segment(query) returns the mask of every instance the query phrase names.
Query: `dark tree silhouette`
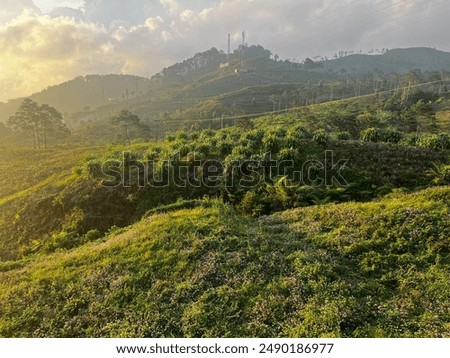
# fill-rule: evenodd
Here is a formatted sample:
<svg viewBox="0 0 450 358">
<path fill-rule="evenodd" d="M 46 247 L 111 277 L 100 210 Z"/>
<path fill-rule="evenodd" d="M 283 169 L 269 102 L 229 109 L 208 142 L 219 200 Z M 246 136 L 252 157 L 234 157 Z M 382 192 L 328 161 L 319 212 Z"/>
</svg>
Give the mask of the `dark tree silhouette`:
<svg viewBox="0 0 450 358">
<path fill-rule="evenodd" d="M 16 115 L 9 117 L 8 124 L 15 132 L 28 134 L 33 138 L 34 148 L 41 148 L 41 139 L 43 139 L 43 144 L 46 149 L 47 146 L 47 139 L 49 134 L 58 135 L 66 135 L 70 133 L 63 121 L 63 117 L 56 109 L 45 104 L 44 105 L 40 105 L 29 98 L 26 98 L 22 103 L 15 114 Z"/>
<path fill-rule="evenodd" d="M 125 137 L 127 140 L 129 146 L 131 144 L 131 140 L 129 134 L 129 128 L 132 127 L 139 127 L 140 125 L 140 119 L 138 116 L 127 110 L 123 110 L 116 116 L 112 117 L 110 121 L 114 125 L 119 127 L 123 129 L 125 134 Z"/>
</svg>

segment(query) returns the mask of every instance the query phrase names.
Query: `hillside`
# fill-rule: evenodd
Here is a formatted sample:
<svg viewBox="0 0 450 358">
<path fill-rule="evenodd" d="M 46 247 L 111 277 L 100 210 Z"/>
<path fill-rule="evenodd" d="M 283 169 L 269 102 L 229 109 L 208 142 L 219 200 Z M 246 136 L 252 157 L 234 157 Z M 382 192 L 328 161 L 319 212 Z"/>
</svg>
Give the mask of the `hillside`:
<svg viewBox="0 0 450 358">
<path fill-rule="evenodd" d="M 251 113 L 262 113 L 343 98 L 353 97 L 383 91 L 390 91 L 421 83 L 445 79 L 450 68 L 450 53 L 427 48 L 393 49 L 382 55 L 369 55 L 357 54 L 315 63 L 309 60 L 299 63 L 274 59 L 270 51 L 260 46 L 241 46 L 229 56 L 214 48 L 197 54 L 190 58 L 164 69 L 150 79 L 120 75 L 79 77 L 60 85 L 51 87 L 31 96 L 36 102 L 49 104 L 65 114 L 65 120 L 71 129 L 84 131 L 79 137 L 90 138 L 91 142 L 110 141 L 115 136 L 108 133 L 108 118 L 124 108 L 137 113 L 151 129 L 154 139 L 169 131 L 190 128 L 197 120 L 214 119 Z M 4 122 L 15 112 L 21 100 L 17 99 L 0 105 L 0 121 Z M 441 87 L 448 82 L 442 81 Z M 212 124 L 205 123 L 206 128 Z"/>
<path fill-rule="evenodd" d="M 246 163 L 245 155 L 263 163 L 268 160 L 264 154 L 252 154 L 244 144 L 254 140 L 260 131 L 256 130 L 239 137 L 239 130 L 229 130 L 208 136 L 200 136 L 194 141 L 189 137 L 162 144 L 143 143 L 130 148 L 115 146 L 109 149 L 102 148 L 58 149 L 37 153 L 30 150 L 16 151 L 4 148 L 0 153 L 12 159 L 2 165 L 0 207 L 0 261 L 14 260 L 36 253 L 50 253 L 61 248 L 70 249 L 96 238 L 115 228 L 127 226 L 138 220 L 149 210 L 174 203 L 179 199 L 200 199 L 205 196 L 222 198 L 234 205 L 242 214 L 257 216 L 294 207 L 300 207 L 330 202 L 367 201 L 398 189 L 409 190 L 430 186 L 434 177 L 428 174 L 435 166 L 447 162 L 447 154 L 423 148 L 399 147 L 384 143 L 362 143 L 354 141 L 331 141 L 325 146 L 312 140 L 298 138 L 300 146 L 296 150 L 284 148 L 281 140 L 274 137 L 274 130 L 268 130 L 260 150 L 254 149 L 255 153 L 272 151 L 272 160 L 292 161 L 291 168 L 277 167 L 280 173 L 267 178 L 260 172 L 253 180 L 257 183 L 248 187 L 238 184 L 249 179 L 244 169 L 239 167 L 239 162 Z M 328 175 L 344 179 L 327 185 L 316 185 L 313 178 L 298 178 L 297 173 L 301 173 L 312 159 L 320 163 L 327 159 L 326 150 L 334 156 L 328 166 L 343 160 L 350 162 L 339 173 L 331 170 Z M 221 184 L 204 182 L 200 185 L 186 186 L 185 181 L 202 172 L 203 166 L 190 173 L 182 169 L 193 161 L 193 152 L 198 159 L 221 160 L 218 170 L 228 174 L 221 179 Z M 163 186 L 150 181 L 144 186 L 141 181 L 145 179 L 135 170 L 150 160 L 155 160 L 156 167 L 147 169 L 152 177 L 177 175 L 178 179 Z M 125 173 L 124 183 L 107 185 L 112 170 Z M 167 160 L 175 160 L 171 174 L 165 173 L 163 163 Z M 24 165 L 30 169 L 30 175 L 17 180 Z M 214 140 L 221 140 L 215 149 L 209 147 Z M 326 172 L 318 171 L 316 176 L 321 181 Z M 281 174 L 287 175 L 288 182 L 280 182 Z M 295 140 L 290 133 L 286 141 Z M 230 180 L 236 181 L 233 185 L 225 184 Z"/>
<path fill-rule="evenodd" d="M 217 130 L 184 131 L 168 135 L 160 142 L 138 142 L 132 145 L 84 146 L 77 147 L 72 144 L 39 151 L 9 146 L 0 147 L 0 153 L 6 160 L 0 164 L 0 260 L 15 260 L 33 253 L 53 252 L 60 246 L 69 249 L 101 236 L 113 228 L 127 226 L 140 219 L 148 210 L 175 203 L 177 199 L 192 200 L 206 196 L 223 199 L 245 215 L 258 216 L 292 208 L 332 202 L 369 201 L 383 196 L 395 190 L 414 191 L 438 184 L 450 184 L 447 177 L 450 137 L 445 131 L 447 121 L 443 118 L 437 123 L 431 104 L 425 105 L 420 96 L 428 97 L 428 93 L 419 93 L 407 103 L 399 103 L 383 98 L 379 102 L 347 101 L 311 106 L 287 115 L 267 116 L 252 120 L 237 121 L 233 126 Z M 206 168 L 196 167 L 185 172 L 199 161 L 219 161 L 220 180 L 186 187 L 185 180 L 198 180 Z M 115 185 L 104 185 L 111 177 L 115 179 L 118 170 L 123 180 Z M 163 186 L 158 184 L 157 177 L 178 178 Z M 247 163 L 257 163 L 256 170 L 243 167 Z M 271 163 L 282 163 L 273 169 L 266 167 Z M 329 182 L 334 176 L 338 181 Z M 239 184 L 249 182 L 249 186 Z"/>
<path fill-rule="evenodd" d="M 152 128 L 154 137 L 161 137 L 167 132 L 194 127 L 201 128 L 216 128 L 221 117 L 231 117 L 246 114 L 285 110 L 295 107 L 387 91 L 397 94 L 401 89 L 429 82 L 435 83 L 421 89 L 442 92 L 448 84 L 450 65 L 450 54 L 432 49 L 421 48 L 391 50 L 383 55 L 351 55 L 338 59 L 314 63 L 306 61 L 302 64 L 274 59 L 269 51 L 258 45 L 237 49 L 228 59 L 223 53 L 213 49 L 198 54 L 192 58 L 168 68 L 152 78 L 156 86 L 151 91 L 137 98 L 104 107 L 90 113 L 79 113 L 72 116 L 73 123 L 87 122 L 99 124 L 98 118 L 107 118 L 110 114 L 126 108 L 136 113 Z M 220 67 L 220 63 L 227 63 L 226 67 Z"/>
<path fill-rule="evenodd" d="M 415 70 L 428 71 L 450 70 L 450 53 L 428 48 L 407 48 L 405 49 L 397 49 L 389 50 L 385 53 L 381 55 L 376 55 L 354 54 L 344 57 L 327 61 L 320 62 L 325 70 L 330 70 L 337 73 L 356 74 L 362 74 L 371 72 L 377 70 L 385 74 L 394 73 L 400 74 Z"/>
<path fill-rule="evenodd" d="M 324 147 L 322 141 L 301 139 L 295 152 L 282 147 L 293 139 L 292 134 L 306 132 L 297 127 L 283 138 L 272 137 L 280 127 L 267 125 L 267 119 L 261 118 L 254 125 L 266 127 L 262 143 L 271 147 L 278 159 L 294 156 L 298 162 L 322 156 L 325 148 L 334 150 L 337 158 L 350 158 L 350 169 L 344 176 L 352 181 L 350 187 L 284 186 L 280 180 L 264 183 L 251 190 L 236 186 L 221 193 L 221 187 L 137 187 L 137 171 L 121 186 L 107 186 L 99 167 L 109 160 L 123 158 L 126 168 L 137 166 L 139 160 L 170 156 L 176 151 L 186 154 L 186 162 L 176 156 L 179 165 L 184 166 L 191 160 L 187 147 L 210 158 L 222 158 L 229 163 L 250 148 L 255 146 L 260 129 L 245 131 L 232 128 L 220 131 L 181 133 L 164 143 L 141 143 L 129 147 L 117 146 L 75 149 L 62 147 L 43 151 L 3 148 L 2 156 L 8 158 L 0 171 L 3 191 L 0 197 L 0 337 L 238 337 L 448 337 L 450 312 L 448 304 L 450 187 L 431 188 L 406 195 L 408 191 L 432 185 L 433 163 L 448 162 L 446 153 L 417 147 L 343 140 L 331 141 Z M 30 176 L 19 175 L 26 166 Z"/>
<path fill-rule="evenodd" d="M 84 111 L 88 111 L 98 107 L 132 98 L 148 91 L 151 85 L 150 80 L 142 77 L 123 75 L 90 75 L 86 76 L 81 76 L 74 79 L 58 85 L 49 87 L 41 91 L 30 96 L 35 102 L 48 104 L 55 108 L 62 113 L 70 113 Z M 0 122 L 6 122 L 9 117 L 14 114 L 17 109 L 20 105 L 22 99 L 15 99 L 5 103 L 0 103 Z"/>
<path fill-rule="evenodd" d="M 247 72 L 235 72 L 244 62 L 235 54 L 236 63 L 218 69 L 208 63 L 222 61 L 224 55 L 216 50 L 176 66 L 153 78 L 151 92 L 69 116 L 72 125 L 78 125 L 71 137 L 48 143 L 48 149 L 30 149 L 23 134 L 15 144 L 0 142 L 0 186 L 0 337 L 449 337 L 450 204 L 450 97 L 444 81 L 439 79 L 425 86 L 401 85 L 418 78 L 424 82 L 434 79 L 436 73 L 409 72 L 395 77 L 373 74 L 357 78 L 328 73 L 328 81 L 318 79 L 324 74 L 273 59 L 261 48 L 252 48 L 264 58 L 246 59 Z M 134 111 L 124 115 L 125 125 L 115 126 L 107 120 L 124 106 Z M 292 76 L 280 83 L 273 80 L 289 66 Z M 270 110 L 263 115 L 246 116 L 250 108 L 255 112 Z M 0 125 L 0 135 L 8 140 L 8 128 Z M 220 93 L 225 82 L 230 92 Z M 311 78 L 299 86 L 300 78 Z M 167 111 L 157 115 L 154 108 Z"/>
<path fill-rule="evenodd" d="M 448 337 L 450 328 L 449 286 L 450 188 L 446 187 L 408 195 L 395 195 L 374 203 L 329 205 L 293 210 L 257 219 L 243 218 L 227 205 L 205 200 L 197 208 L 163 212 L 146 217 L 131 227 L 69 252 L 62 252 L 21 262 L 3 263 L 0 267 L 0 336 L 15 337 L 356 337 Z"/>
</svg>

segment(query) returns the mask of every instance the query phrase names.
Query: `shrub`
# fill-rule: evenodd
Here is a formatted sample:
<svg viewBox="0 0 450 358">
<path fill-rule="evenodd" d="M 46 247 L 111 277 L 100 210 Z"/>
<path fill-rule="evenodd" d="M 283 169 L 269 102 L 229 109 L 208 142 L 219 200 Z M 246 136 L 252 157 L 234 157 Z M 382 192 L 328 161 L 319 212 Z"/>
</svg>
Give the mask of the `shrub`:
<svg viewBox="0 0 450 358">
<path fill-rule="evenodd" d="M 101 178 L 103 176 L 102 167 L 102 163 L 100 160 L 96 159 L 91 159 L 86 163 L 86 167 L 87 173 L 88 174 L 90 178 L 95 179 Z"/>
<path fill-rule="evenodd" d="M 260 215 L 263 211 L 263 206 L 259 197 L 258 194 L 253 191 L 249 191 L 244 194 L 240 204 L 238 206 L 238 211 L 243 215 L 256 217 Z"/>
<path fill-rule="evenodd" d="M 326 145 L 329 140 L 329 134 L 323 129 L 319 129 L 313 133 L 313 138 L 312 136 L 313 141 L 320 145 Z"/>
<path fill-rule="evenodd" d="M 382 134 L 380 130 L 380 129 L 372 127 L 373 128 L 368 128 L 360 132 L 360 138 L 362 141 L 369 142 L 378 142 L 382 140 Z"/>
<path fill-rule="evenodd" d="M 450 165 L 437 165 L 435 164 L 433 168 L 429 170 L 427 174 L 432 179 L 432 183 L 436 185 L 450 185 Z"/>
<path fill-rule="evenodd" d="M 386 142 L 393 143 L 397 144 L 398 143 L 402 140 L 403 136 L 402 132 L 398 131 L 394 129 L 388 129 L 383 132 L 383 140 Z"/>
<path fill-rule="evenodd" d="M 177 140 L 184 141 L 188 140 L 189 138 L 188 133 L 185 131 L 181 131 L 176 134 L 176 136 Z"/>
<path fill-rule="evenodd" d="M 52 235 L 51 240 L 45 246 L 45 251 L 49 253 L 54 252 L 58 250 L 66 250 L 71 249 L 77 246 L 81 243 L 79 238 L 75 232 L 70 232 L 62 231 Z"/>
<path fill-rule="evenodd" d="M 449 135 L 445 133 L 440 133 L 442 134 L 429 135 L 421 137 L 417 142 L 418 147 L 433 149 L 434 150 L 445 150 L 450 149 L 450 137 Z"/>
<path fill-rule="evenodd" d="M 233 149 L 233 145 L 230 143 L 225 141 L 223 142 L 219 142 L 218 146 L 219 154 L 223 157 L 230 155 Z"/>
<path fill-rule="evenodd" d="M 87 242 L 94 241 L 102 237 L 102 236 L 101 232 L 97 229 L 95 229 L 87 231 L 83 238 L 83 242 Z"/>
<path fill-rule="evenodd" d="M 288 146 L 293 147 L 297 147 L 301 145 L 302 141 L 306 140 L 307 139 L 311 139 L 312 137 L 311 133 L 304 127 L 300 125 L 296 125 L 288 131 L 287 136 Z"/>
<path fill-rule="evenodd" d="M 280 149 L 282 147 L 283 143 L 282 139 L 277 136 L 276 133 L 270 132 L 266 132 L 265 137 L 264 135 L 263 142 L 264 150 L 273 153 L 277 153 Z"/>
<path fill-rule="evenodd" d="M 410 135 L 405 135 L 400 142 L 400 144 L 406 145 L 409 146 L 417 146 L 417 143 L 419 139 L 417 136 L 418 135 L 412 135 L 408 134 Z"/>
<path fill-rule="evenodd" d="M 170 142 L 174 142 L 176 140 L 176 136 L 172 134 L 167 134 L 165 137 L 165 141 Z"/>
<path fill-rule="evenodd" d="M 338 132 L 335 134 L 335 138 L 338 140 L 350 140 L 351 138 L 351 134 L 349 132 L 345 131 L 340 131 L 342 132 Z"/>
</svg>

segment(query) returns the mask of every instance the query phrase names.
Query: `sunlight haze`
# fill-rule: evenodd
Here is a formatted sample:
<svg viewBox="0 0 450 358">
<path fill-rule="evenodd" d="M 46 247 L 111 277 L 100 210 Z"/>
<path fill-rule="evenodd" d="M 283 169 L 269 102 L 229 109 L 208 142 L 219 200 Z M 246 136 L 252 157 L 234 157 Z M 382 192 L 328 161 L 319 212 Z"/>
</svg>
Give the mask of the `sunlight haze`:
<svg viewBox="0 0 450 358">
<path fill-rule="evenodd" d="M 3 0 L 0 15 L 0 101 L 25 96 L 80 75 L 117 73 L 150 77 L 164 68 L 211 47 L 226 50 L 228 33 L 232 34 L 232 49 L 237 48 L 241 40 L 241 31 L 246 30 L 249 45 L 260 44 L 282 58 L 302 62 L 306 57 L 331 56 L 340 50 L 367 51 L 373 48 L 435 47 L 441 50 L 450 50 L 448 39 L 448 17 L 450 13 L 450 2 L 441 0 L 425 1 L 396 0 L 350 1 L 283 0 L 277 2 L 266 0 L 204 0 L 195 2 L 178 0 L 163 0 L 157 1 L 135 0 L 126 1 L 118 0 Z"/>
</svg>

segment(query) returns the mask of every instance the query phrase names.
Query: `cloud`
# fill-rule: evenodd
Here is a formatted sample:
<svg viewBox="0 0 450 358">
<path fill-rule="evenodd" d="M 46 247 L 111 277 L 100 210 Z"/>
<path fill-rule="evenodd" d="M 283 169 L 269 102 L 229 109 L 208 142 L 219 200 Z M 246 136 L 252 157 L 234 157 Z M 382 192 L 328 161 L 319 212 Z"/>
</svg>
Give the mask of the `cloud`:
<svg viewBox="0 0 450 358">
<path fill-rule="evenodd" d="M 80 9 L 76 9 L 68 7 L 58 7 L 54 9 L 48 14 L 53 18 L 64 17 L 66 17 L 71 18 L 80 22 L 85 20 L 84 14 L 83 13 Z"/>
<path fill-rule="evenodd" d="M 176 13 L 179 9 L 180 6 L 176 0 L 160 0 L 161 5 L 167 9 L 168 9 L 170 13 Z"/>
<path fill-rule="evenodd" d="M 79 9 L 83 4 L 84 0 L 32 0 L 37 7 L 44 13 L 49 13 L 55 9 L 55 8 L 62 7 L 67 7 L 75 9 Z"/>
<path fill-rule="evenodd" d="M 49 15 L 43 15 L 33 4 L 31 0 L 3 0 L 7 2 L 0 12 L 0 87 L 2 99 L 28 95 L 46 86 L 59 83 L 80 75 L 114 73 L 124 73 L 149 76 L 170 65 L 214 46 L 225 51 L 227 44 L 227 34 L 231 32 L 234 49 L 240 44 L 242 30 L 246 31 L 248 44 L 261 44 L 283 58 L 295 58 L 299 60 L 317 55 L 328 55 L 340 50 L 421 46 L 433 46 L 445 50 L 450 50 L 447 37 L 447 20 L 450 10 L 449 1 L 349 0 L 342 1 L 324 0 L 200 0 L 195 2 L 184 0 L 162 0 L 150 2 L 146 0 L 85 0 L 82 9 L 58 8 Z"/>
<path fill-rule="evenodd" d="M 143 0 L 85 0 L 84 8 L 84 12 L 86 20 L 91 22 L 98 23 L 108 26 L 112 23 L 117 22 L 125 23 L 129 26 L 144 23 L 148 17 L 155 16 L 163 10 L 162 6 L 158 2 Z"/>
<path fill-rule="evenodd" d="M 31 93 L 40 89 L 45 85 L 56 84 L 84 72 L 99 72 L 103 73 L 120 71 L 120 66 L 108 60 L 106 49 L 111 40 L 104 28 L 85 23 L 78 23 L 73 20 L 66 18 L 53 19 L 48 16 L 41 16 L 22 14 L 6 27 L 0 28 L 0 51 L 2 55 L 0 62 L 0 91 L 10 98 Z"/>
<path fill-rule="evenodd" d="M 40 11 L 34 4 L 32 0 L 3 0 L 2 5 L 0 9 L 0 25 L 4 25 L 21 14 L 26 11 L 35 13 L 39 13 Z"/>
</svg>

